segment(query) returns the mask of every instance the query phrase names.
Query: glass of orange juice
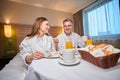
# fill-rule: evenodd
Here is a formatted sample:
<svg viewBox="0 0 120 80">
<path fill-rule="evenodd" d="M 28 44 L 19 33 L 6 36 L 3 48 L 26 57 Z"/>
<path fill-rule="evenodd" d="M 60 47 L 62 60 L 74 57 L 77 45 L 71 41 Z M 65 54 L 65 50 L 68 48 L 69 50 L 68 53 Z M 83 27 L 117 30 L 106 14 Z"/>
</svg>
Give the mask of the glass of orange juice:
<svg viewBox="0 0 120 80">
<path fill-rule="evenodd" d="M 92 45 L 92 39 L 88 39 L 87 41 L 86 39 L 86 45 Z"/>
<path fill-rule="evenodd" d="M 65 44 L 66 45 L 66 49 L 72 49 L 72 40 L 67 40 Z"/>
</svg>

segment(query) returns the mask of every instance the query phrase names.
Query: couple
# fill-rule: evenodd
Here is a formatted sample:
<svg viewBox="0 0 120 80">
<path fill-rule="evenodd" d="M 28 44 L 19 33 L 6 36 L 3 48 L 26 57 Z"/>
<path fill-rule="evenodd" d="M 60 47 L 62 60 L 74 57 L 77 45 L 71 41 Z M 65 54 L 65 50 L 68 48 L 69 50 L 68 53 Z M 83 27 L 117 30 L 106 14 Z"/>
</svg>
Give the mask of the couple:
<svg viewBox="0 0 120 80">
<path fill-rule="evenodd" d="M 65 44 L 64 44 L 67 38 L 72 38 L 72 41 L 74 45 L 75 48 L 75 46 L 84 47 L 85 45 L 85 44 L 83 40 L 81 38 L 77 33 L 72 32 L 72 26 L 73 24 L 71 19 L 65 19 L 63 22 L 64 30 L 61 34 L 57 36 L 58 37 L 53 39 L 51 36 L 50 37 L 48 32 L 50 28 L 48 21 L 45 17 L 38 17 L 33 25 L 31 33 L 27 35 L 27 37 L 23 40 L 19 46 L 20 50 L 20 55 L 24 61 L 25 64 L 28 65 L 33 61 L 31 60 L 35 60 L 45 57 L 43 56 L 49 52 L 55 51 L 58 50 L 60 51 L 61 49 L 65 49 Z"/>
</svg>

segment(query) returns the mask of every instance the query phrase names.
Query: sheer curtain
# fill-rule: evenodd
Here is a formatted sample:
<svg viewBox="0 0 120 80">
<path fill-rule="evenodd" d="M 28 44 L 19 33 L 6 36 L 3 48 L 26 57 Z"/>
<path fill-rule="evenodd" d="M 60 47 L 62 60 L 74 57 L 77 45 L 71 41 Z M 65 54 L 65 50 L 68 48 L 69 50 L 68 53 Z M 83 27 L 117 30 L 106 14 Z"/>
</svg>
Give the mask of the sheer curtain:
<svg viewBox="0 0 120 80">
<path fill-rule="evenodd" d="M 94 3 L 83 10 L 83 22 L 84 30 L 84 34 L 87 35 L 92 36 L 90 37 L 94 40 L 103 40 L 108 39 L 106 40 L 116 39 L 120 39 L 120 19 L 119 4 L 119 0 L 98 0 L 95 2 Z"/>
</svg>

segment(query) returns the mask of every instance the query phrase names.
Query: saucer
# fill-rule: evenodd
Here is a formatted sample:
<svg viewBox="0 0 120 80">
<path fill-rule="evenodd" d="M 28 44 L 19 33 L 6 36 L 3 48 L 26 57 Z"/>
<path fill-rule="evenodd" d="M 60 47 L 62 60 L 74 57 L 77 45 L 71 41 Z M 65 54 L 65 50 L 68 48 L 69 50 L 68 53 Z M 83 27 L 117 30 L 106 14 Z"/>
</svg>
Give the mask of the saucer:
<svg viewBox="0 0 120 80">
<path fill-rule="evenodd" d="M 59 58 L 58 63 L 66 66 L 72 66 L 80 63 L 80 59 L 78 58 L 76 58 L 74 62 L 70 63 L 66 63 L 62 61 L 64 60 L 60 59 Z"/>
</svg>

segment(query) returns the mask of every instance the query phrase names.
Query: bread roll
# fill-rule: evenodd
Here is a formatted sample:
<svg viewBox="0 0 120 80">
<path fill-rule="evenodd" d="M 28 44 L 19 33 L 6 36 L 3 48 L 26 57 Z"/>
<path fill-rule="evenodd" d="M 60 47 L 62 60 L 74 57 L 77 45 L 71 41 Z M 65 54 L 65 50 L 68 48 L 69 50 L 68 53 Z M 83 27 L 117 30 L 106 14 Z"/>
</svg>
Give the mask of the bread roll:
<svg viewBox="0 0 120 80">
<path fill-rule="evenodd" d="M 104 51 L 103 49 L 104 54 L 107 56 L 112 54 L 112 52 L 105 49 Z"/>
<path fill-rule="evenodd" d="M 115 48 L 111 45 L 107 45 L 103 50 L 103 52 L 107 55 L 111 55 L 113 53 L 114 49 Z"/>
<path fill-rule="evenodd" d="M 95 47 L 89 48 L 89 51 L 92 52 L 98 49 L 103 48 L 107 45 L 105 44 L 100 44 L 98 45 L 93 46 Z"/>
</svg>

